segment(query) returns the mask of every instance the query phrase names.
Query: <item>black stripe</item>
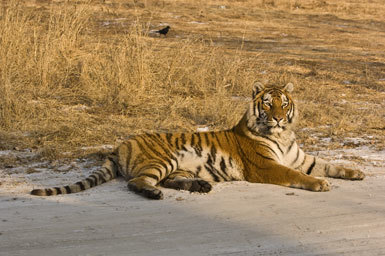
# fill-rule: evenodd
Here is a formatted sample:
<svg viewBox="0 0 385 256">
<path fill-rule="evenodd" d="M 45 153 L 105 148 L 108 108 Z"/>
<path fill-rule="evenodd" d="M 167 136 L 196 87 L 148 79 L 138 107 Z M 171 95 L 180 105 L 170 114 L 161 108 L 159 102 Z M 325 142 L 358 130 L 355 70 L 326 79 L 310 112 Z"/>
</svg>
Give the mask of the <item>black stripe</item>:
<svg viewBox="0 0 385 256">
<path fill-rule="evenodd" d="M 144 147 L 147 147 L 147 145 L 143 139 L 144 138 L 140 138 L 142 139 L 142 142 L 141 142 L 138 140 L 139 136 L 136 140 L 135 138 L 137 144 L 140 149 L 141 152 L 145 155 L 146 155 L 147 158 L 151 158 L 152 156 L 148 154 L 148 150 Z"/>
<path fill-rule="evenodd" d="M 201 152 L 202 150 L 202 142 L 201 133 L 200 133 L 195 134 L 198 136 L 198 141 L 196 146 L 200 149 Z"/>
<path fill-rule="evenodd" d="M 95 185 L 97 185 L 101 183 L 100 181 L 102 176 L 102 174 L 98 172 L 93 172 L 95 173 L 92 173 L 89 177 L 94 179 Z"/>
<path fill-rule="evenodd" d="M 88 181 L 90 187 L 94 187 L 95 185 L 95 181 L 89 177 L 85 179 L 87 180 L 85 181 Z"/>
<path fill-rule="evenodd" d="M 167 133 L 166 135 L 166 139 L 168 143 L 172 146 L 173 145 L 172 142 L 172 134 L 171 133 Z"/>
<path fill-rule="evenodd" d="M 302 167 L 306 160 L 306 156 L 307 157 L 305 153 L 303 160 L 300 165 L 296 166 L 294 169 L 301 167 Z"/>
<path fill-rule="evenodd" d="M 158 181 L 159 180 L 161 179 L 163 175 L 162 170 L 158 167 L 151 167 L 155 170 L 158 171 L 159 175 Z"/>
<path fill-rule="evenodd" d="M 233 167 L 233 163 L 232 165 L 233 160 L 232 157 L 229 157 L 229 161 L 230 167 Z"/>
<path fill-rule="evenodd" d="M 167 165 L 168 164 L 166 164 L 163 162 L 158 163 L 163 167 L 166 173 L 166 175 L 169 175 L 167 174 L 175 169 L 174 168 L 174 167 L 170 158 L 171 157 L 166 157 L 162 159 L 167 162 L 171 167 L 171 170 L 169 171 L 169 169 Z"/>
<path fill-rule="evenodd" d="M 296 105 L 292 104 L 292 109 L 291 109 L 293 114 L 292 114 L 291 118 L 289 115 L 289 123 L 292 123 L 293 119 L 293 117 L 295 113 L 294 110 L 295 112 L 295 106 Z"/>
<path fill-rule="evenodd" d="M 184 133 L 181 134 L 181 139 L 182 145 L 185 145 L 186 143 L 186 138 Z"/>
<path fill-rule="evenodd" d="M 141 167 L 137 172 L 140 173 L 139 176 L 143 175 L 149 175 L 157 176 L 153 174 L 147 174 L 146 171 L 146 170 L 153 169 L 159 172 L 159 177 L 157 177 L 157 180 L 160 180 L 162 178 L 163 174 L 162 170 L 158 165 L 158 164 L 162 166 L 165 170 L 165 172 L 167 171 L 164 163 L 158 163 L 154 164 L 148 164 Z"/>
<path fill-rule="evenodd" d="M 219 138 L 218 137 L 219 133 L 218 135 L 218 132 L 212 132 L 212 135 L 213 137 L 217 143 L 218 148 L 222 148 L 222 146 Z"/>
<path fill-rule="evenodd" d="M 143 160 L 142 157 L 135 157 L 130 160 L 132 160 L 131 163 L 132 161 L 130 168 L 131 170 L 135 170 L 139 165 L 143 164 Z"/>
<path fill-rule="evenodd" d="M 115 164 L 115 159 L 116 155 L 114 158 L 113 154 L 112 154 L 108 156 L 107 159 Z"/>
<path fill-rule="evenodd" d="M 157 138 L 156 137 L 155 134 L 146 134 L 146 135 L 143 139 L 143 140 L 149 148 L 153 148 L 155 146 L 157 145 L 154 145 L 153 140 Z"/>
<path fill-rule="evenodd" d="M 221 157 L 220 166 L 221 169 L 224 174 L 228 177 L 227 168 L 225 161 L 223 157 Z"/>
<path fill-rule="evenodd" d="M 275 161 L 276 160 L 272 158 L 264 155 L 260 153 L 255 151 L 254 153 L 257 154 L 257 155 L 269 160 Z M 241 151 L 244 156 L 247 157 L 247 156 L 243 151 L 241 147 L 240 149 Z M 250 161 L 248 158 L 246 159 Z"/>
<path fill-rule="evenodd" d="M 171 170 L 168 170 L 170 169 L 166 166 L 168 165 L 164 165 L 165 170 L 166 174 L 166 176 L 175 169 L 178 167 L 176 166 L 175 168 L 171 160 L 172 159 L 174 159 L 175 163 L 176 161 L 176 165 L 178 164 L 177 160 L 173 157 L 171 159 L 168 157 L 167 156 L 165 160 L 169 163 L 170 167 L 171 165 Z"/>
<path fill-rule="evenodd" d="M 225 181 L 229 180 L 225 177 L 225 176 L 223 172 L 221 172 L 215 168 L 213 168 L 213 171 L 215 171 L 215 173 L 219 176 Z"/>
<path fill-rule="evenodd" d="M 294 111 L 294 105 L 289 103 L 287 104 L 290 104 L 290 107 L 288 111 L 288 117 L 291 118 L 294 113 L 293 109 Z"/>
<path fill-rule="evenodd" d="M 177 137 L 175 140 L 175 145 L 177 150 L 180 150 L 179 141 L 179 140 Z"/>
<path fill-rule="evenodd" d="M 97 175 L 98 178 L 97 183 L 98 184 L 104 183 L 108 180 L 105 179 L 104 173 L 95 172 L 94 174 Z"/>
<path fill-rule="evenodd" d="M 290 152 L 292 148 L 295 143 L 295 140 L 293 140 L 290 145 L 286 153 L 286 154 Z"/>
<path fill-rule="evenodd" d="M 278 142 L 277 142 L 270 138 L 266 136 L 258 135 L 259 136 L 268 140 L 274 143 L 277 147 L 281 153 L 282 155 L 284 153 Z"/>
<path fill-rule="evenodd" d="M 155 166 L 151 167 L 159 171 L 160 174 L 159 179 L 161 179 L 163 175 L 162 170 L 162 169 L 157 166 Z M 162 166 L 165 172 L 166 174 L 168 169 L 167 166 L 164 162 L 163 162 L 158 162 L 160 163 L 156 163 Z"/>
<path fill-rule="evenodd" d="M 54 187 L 55 191 L 56 189 L 56 194 L 62 194 L 62 192 L 60 188 L 58 187 Z"/>
<path fill-rule="evenodd" d="M 144 176 L 149 177 L 156 180 L 157 181 L 159 181 L 159 177 L 155 175 L 151 174 L 144 173 L 140 174 L 136 177 L 140 177 Z"/>
<path fill-rule="evenodd" d="M 201 137 L 200 133 L 198 133 L 194 134 L 198 137 L 198 141 L 194 147 L 193 147 L 196 154 L 200 157 L 202 156 L 202 150 L 201 141 Z"/>
<path fill-rule="evenodd" d="M 264 147 L 271 152 L 278 158 L 279 158 L 279 157 L 276 152 L 272 149 L 270 145 L 262 141 L 253 141 L 256 143 L 260 146 Z M 257 136 L 261 136 L 256 134 L 255 134 Z M 251 132 L 254 134 L 252 131 Z"/>
<path fill-rule="evenodd" d="M 213 161 L 211 155 L 209 154 L 207 154 L 208 158 L 207 160 L 207 164 L 212 165 Z"/>
<path fill-rule="evenodd" d="M 298 147 L 297 148 L 297 152 L 295 160 L 291 162 L 293 163 L 289 164 L 291 165 L 295 164 L 299 157 L 300 151 Z"/>
<path fill-rule="evenodd" d="M 223 179 L 224 181 L 228 179 L 224 176 L 224 173 L 215 168 L 215 167 L 211 165 L 208 167 L 210 167 L 213 174 Z"/>
<path fill-rule="evenodd" d="M 147 154 L 149 159 L 158 160 L 158 163 L 165 169 L 166 173 L 168 169 L 166 164 L 163 162 L 167 160 L 171 167 L 172 166 L 173 166 L 170 159 L 168 158 L 174 158 L 174 160 L 176 160 L 168 151 L 168 150 L 163 147 L 163 141 L 161 141 L 154 136 L 150 136 L 147 138 L 148 139 L 143 141 L 149 149 L 153 154 L 150 154 L 150 152 L 146 152 Z M 157 150 L 156 151 L 154 146 L 149 146 L 148 142 L 154 145 L 154 142 L 163 152 Z"/>
<path fill-rule="evenodd" d="M 199 148 L 195 147 L 194 146 L 194 150 L 196 154 L 200 157 L 202 156 L 202 152 Z"/>
<path fill-rule="evenodd" d="M 215 163 L 216 157 L 216 153 L 217 151 L 215 146 L 213 145 L 215 144 L 213 144 L 210 151 L 213 161 L 213 163 Z"/>
<path fill-rule="evenodd" d="M 206 165 L 204 166 L 207 172 L 213 177 L 214 181 L 219 182 L 220 180 L 218 176 L 213 172 L 213 168 L 210 166 Z"/>
<path fill-rule="evenodd" d="M 85 187 L 82 181 L 78 181 L 80 182 L 74 183 L 79 186 L 81 190 L 85 190 Z"/>
<path fill-rule="evenodd" d="M 233 130 L 229 130 L 231 131 L 226 131 L 224 132 L 225 138 L 228 144 L 229 143 L 230 143 L 234 137 L 230 137 L 230 133 L 231 134 L 235 131 Z"/>
<path fill-rule="evenodd" d="M 256 102 L 258 103 L 258 112 L 258 116 L 257 115 L 255 112 L 254 115 L 254 116 L 258 117 L 259 117 L 261 116 L 259 115 L 263 112 L 259 110 L 261 110 L 261 101 Z"/>
<path fill-rule="evenodd" d="M 190 145 L 193 147 L 194 147 L 195 141 L 195 137 L 193 132 L 191 135 Z"/>
<path fill-rule="evenodd" d="M 107 172 L 111 177 L 111 179 L 115 176 L 112 170 L 109 169 L 105 167 L 103 168 L 105 169 L 100 171 L 103 172 L 105 175 L 106 173 Z"/>
<path fill-rule="evenodd" d="M 247 161 L 253 165 L 258 167 L 258 165 L 254 162 L 249 159 L 246 154 L 242 151 L 242 153 L 244 157 Z M 255 152 L 258 156 L 262 156 L 261 157 L 266 159 L 269 160 L 275 161 L 275 159 L 265 156 L 257 152 Z"/>
<path fill-rule="evenodd" d="M 173 160 L 177 162 L 177 160 L 172 153 L 171 154 L 169 147 L 168 149 L 164 143 L 164 139 L 158 139 L 155 141 L 159 147 L 163 150 L 163 152 L 166 156 L 167 157 L 162 157 L 163 154 L 160 151 L 159 153 L 160 157 L 160 161 L 167 161 L 173 170 L 173 168 L 174 168 L 171 160 Z M 166 173 L 168 169 L 166 165 L 164 165 L 164 168 L 166 169 Z M 184 148 L 186 152 L 187 150 L 183 145 L 183 149 Z"/>
<path fill-rule="evenodd" d="M 196 170 L 196 176 L 199 176 L 199 174 L 201 171 L 202 167 L 200 166 L 198 166 Z"/>
<path fill-rule="evenodd" d="M 145 138 L 143 138 L 143 141 L 144 145 L 140 144 L 137 140 L 137 143 L 141 150 L 141 152 L 147 156 L 147 159 L 155 159 L 160 161 L 158 162 L 162 162 L 165 160 L 162 158 L 162 154 L 154 149 L 149 143 L 151 143 L 149 137 Z M 147 149 L 143 146 L 146 146 L 148 150 L 145 150 Z"/>
<path fill-rule="evenodd" d="M 150 158 L 154 157 L 150 154 L 151 152 L 155 154 L 155 156 L 163 155 L 159 151 L 155 150 L 155 147 L 159 145 L 159 143 L 157 143 L 156 138 L 155 136 L 150 135 L 144 138 L 143 137 L 143 142 L 147 148 L 148 149 L 146 153 Z"/>
<path fill-rule="evenodd" d="M 316 163 L 315 158 L 314 156 L 313 160 L 312 164 L 311 164 L 306 173 L 308 175 L 310 175 L 312 171 L 312 170 L 314 167 Z"/>
<path fill-rule="evenodd" d="M 224 180 L 226 180 L 225 176 L 214 167 L 213 164 L 215 162 L 215 158 L 214 161 L 212 157 L 210 154 L 207 154 L 208 158 L 207 161 L 207 165 L 205 165 L 206 170 L 213 176 L 215 181 L 220 181 L 219 177 L 220 177 Z"/>
<path fill-rule="evenodd" d="M 267 137 L 255 132 L 255 131 L 248 128 L 248 129 L 254 136 L 263 138 L 264 139 L 268 140 L 275 144 L 283 156 L 283 150 L 282 150 L 277 142 L 273 140 L 268 137 Z M 272 149 L 270 145 L 262 141 L 260 141 L 254 140 L 255 143 L 257 143 L 262 146 L 266 147 L 270 152 L 274 153 L 274 155 L 278 157 L 277 153 Z"/>
<path fill-rule="evenodd" d="M 240 145 L 238 140 L 236 140 L 237 144 L 237 149 L 239 153 L 240 157 L 248 161 L 250 164 L 259 168 L 257 164 L 249 159 L 247 154 L 245 154 Z M 259 156 L 265 159 L 274 161 L 276 160 L 267 156 L 265 156 L 256 151 L 254 153 Z"/>
<path fill-rule="evenodd" d="M 64 190 L 65 189 L 67 194 L 73 193 L 72 192 L 69 186 L 67 185 L 68 186 L 64 186 Z"/>
<path fill-rule="evenodd" d="M 53 193 L 54 192 L 50 189 L 46 189 L 45 191 L 47 195 L 47 196 L 51 196 Z"/>
</svg>

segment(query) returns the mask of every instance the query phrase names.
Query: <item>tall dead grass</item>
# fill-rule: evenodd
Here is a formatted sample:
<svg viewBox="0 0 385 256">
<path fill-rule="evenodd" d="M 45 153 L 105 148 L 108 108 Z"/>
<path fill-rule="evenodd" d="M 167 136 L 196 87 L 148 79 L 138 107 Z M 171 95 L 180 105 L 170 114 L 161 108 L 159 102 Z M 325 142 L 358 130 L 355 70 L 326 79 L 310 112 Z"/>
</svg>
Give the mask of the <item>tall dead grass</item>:
<svg viewBox="0 0 385 256">
<path fill-rule="evenodd" d="M 82 50 L 83 39 L 79 38 L 89 18 L 84 9 L 69 5 L 62 9 L 50 10 L 48 14 L 25 8 L 20 1 L 10 1 L 10 4 L 1 10 L 0 29 L 0 68 L 1 72 L 0 89 L 0 121 L 2 128 L 11 129 L 19 128 L 24 123 L 30 119 L 38 118 L 45 115 L 48 109 L 39 107 L 42 99 L 54 99 L 64 94 L 70 88 L 74 88 L 78 85 L 79 66 Z"/>
<path fill-rule="evenodd" d="M 136 131 L 183 128 L 190 129 L 197 125 L 209 125 L 215 122 L 217 127 L 226 127 L 238 117 L 233 111 L 237 104 L 228 99 L 233 95 L 248 91 L 255 78 L 256 69 L 248 63 L 242 54 L 228 54 L 226 50 L 215 47 L 202 40 L 185 39 L 177 42 L 161 40 L 148 36 L 149 25 L 138 20 L 127 26 L 125 35 L 113 36 L 107 40 L 92 33 L 93 14 L 91 5 L 82 5 L 65 2 L 59 5 L 52 5 L 45 10 L 32 9 L 27 12 L 21 1 L 13 1 L 1 10 L 0 17 L 0 125 L 2 130 L 32 134 L 38 147 L 48 147 L 50 152 L 59 149 L 69 150 L 74 146 L 113 143 L 117 136 L 131 132 L 130 127 Z M 120 127 L 124 123 L 131 123 L 128 128 Z M 234 112 L 243 112 L 242 108 Z"/>
</svg>

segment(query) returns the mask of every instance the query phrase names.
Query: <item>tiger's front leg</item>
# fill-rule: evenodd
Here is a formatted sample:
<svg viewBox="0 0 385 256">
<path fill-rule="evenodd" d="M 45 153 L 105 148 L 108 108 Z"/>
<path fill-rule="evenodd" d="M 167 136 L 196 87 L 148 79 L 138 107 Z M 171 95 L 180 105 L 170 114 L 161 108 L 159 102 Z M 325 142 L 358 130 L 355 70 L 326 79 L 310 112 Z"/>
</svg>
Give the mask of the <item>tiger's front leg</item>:
<svg viewBox="0 0 385 256">
<path fill-rule="evenodd" d="M 332 177 L 345 179 L 354 180 L 362 180 L 365 178 L 365 174 L 362 171 L 358 170 L 351 169 L 341 166 L 335 166 L 331 165 L 329 168 L 329 170 L 327 172 L 327 176 Z"/>
<path fill-rule="evenodd" d="M 317 158 L 313 156 L 310 156 L 314 158 L 314 167 L 310 174 L 308 175 L 317 176 L 321 176 L 328 177 L 345 179 L 352 180 L 361 180 L 365 178 L 365 174 L 362 171 L 348 168 L 342 166 L 336 165 L 331 164 L 324 160 L 320 158 Z"/>
<path fill-rule="evenodd" d="M 245 177 L 247 181 L 251 182 L 260 183 L 266 183 L 279 185 L 283 186 L 303 189 L 317 192 L 330 191 L 330 185 L 328 181 L 323 179 L 313 177 L 285 166 L 281 165 L 277 163 L 278 164 L 271 164 L 267 167 L 245 173 Z"/>
</svg>

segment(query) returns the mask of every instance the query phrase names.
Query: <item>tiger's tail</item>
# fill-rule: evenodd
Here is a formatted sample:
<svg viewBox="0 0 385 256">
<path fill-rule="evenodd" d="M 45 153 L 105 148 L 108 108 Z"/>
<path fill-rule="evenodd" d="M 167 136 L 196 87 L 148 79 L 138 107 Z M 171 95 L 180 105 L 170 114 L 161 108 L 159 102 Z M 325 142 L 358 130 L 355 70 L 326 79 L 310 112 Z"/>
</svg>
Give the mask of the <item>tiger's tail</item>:
<svg viewBox="0 0 385 256">
<path fill-rule="evenodd" d="M 113 156 L 112 156 L 107 158 L 107 159 L 103 166 L 98 170 L 94 172 L 86 178 L 73 184 L 65 186 L 48 188 L 38 189 L 34 189 L 29 193 L 36 196 L 51 196 L 55 195 L 64 194 L 76 193 L 99 185 L 111 180 L 115 178 L 119 175 L 117 169 Z"/>
</svg>

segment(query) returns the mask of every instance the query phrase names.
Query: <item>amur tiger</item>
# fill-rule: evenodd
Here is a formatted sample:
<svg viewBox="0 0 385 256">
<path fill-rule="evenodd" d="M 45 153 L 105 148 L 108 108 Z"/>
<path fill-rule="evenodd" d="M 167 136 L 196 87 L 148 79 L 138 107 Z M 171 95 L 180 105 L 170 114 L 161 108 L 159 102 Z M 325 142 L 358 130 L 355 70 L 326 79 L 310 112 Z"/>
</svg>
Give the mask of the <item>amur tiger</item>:
<svg viewBox="0 0 385 256">
<path fill-rule="evenodd" d="M 292 129 L 297 116 L 297 109 L 289 93 L 293 90 L 293 84 L 289 83 L 283 87 L 276 87 L 266 88 L 260 83 L 255 83 L 252 95 L 252 99 L 246 112 L 238 124 L 229 130 L 205 132 L 185 133 L 160 133 L 137 135 L 130 138 L 119 146 L 106 160 L 103 166 L 85 179 L 68 186 L 32 190 L 31 195 L 46 196 L 73 193 L 88 189 L 113 179 L 118 176 L 123 176 L 128 182 L 128 189 L 152 199 L 163 199 L 163 194 L 157 185 L 175 189 L 206 193 L 212 190 L 212 182 L 237 181 L 246 181 L 254 183 L 268 183 L 314 191 L 327 191 L 331 189 L 328 181 L 317 177 L 322 176 L 354 180 L 362 180 L 365 176 L 363 172 L 333 165 L 317 157 L 306 154 L 301 150 L 296 142 L 294 133 Z"/>
</svg>

